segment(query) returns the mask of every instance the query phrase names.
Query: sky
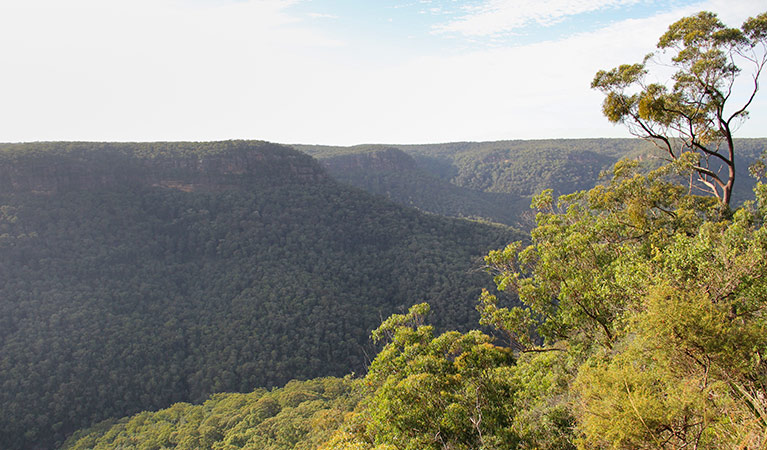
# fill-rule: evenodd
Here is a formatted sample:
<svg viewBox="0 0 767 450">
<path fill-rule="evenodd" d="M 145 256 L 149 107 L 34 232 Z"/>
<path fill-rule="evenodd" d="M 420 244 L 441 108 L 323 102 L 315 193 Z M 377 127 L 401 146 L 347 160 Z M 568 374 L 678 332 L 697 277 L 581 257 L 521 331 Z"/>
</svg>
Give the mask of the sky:
<svg viewBox="0 0 767 450">
<path fill-rule="evenodd" d="M 611 124 L 601 115 L 602 94 L 589 88 L 596 71 L 642 60 L 671 22 L 702 10 L 715 11 L 726 25 L 739 26 L 744 20 L 767 10 L 763 0 L 155 0 L 0 0 L 0 142 L 55 141 L 196 141 L 254 139 L 297 144 L 350 145 L 368 143 L 406 144 L 516 139 L 630 137 L 624 126 Z M 737 136 L 767 137 L 767 92 L 760 92 Z"/>
</svg>

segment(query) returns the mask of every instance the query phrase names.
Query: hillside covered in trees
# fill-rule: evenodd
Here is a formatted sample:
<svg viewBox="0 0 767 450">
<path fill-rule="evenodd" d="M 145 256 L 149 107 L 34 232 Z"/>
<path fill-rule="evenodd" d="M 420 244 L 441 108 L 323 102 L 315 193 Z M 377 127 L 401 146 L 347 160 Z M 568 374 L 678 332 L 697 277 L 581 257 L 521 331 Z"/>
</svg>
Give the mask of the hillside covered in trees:
<svg viewBox="0 0 767 450">
<path fill-rule="evenodd" d="M 757 185 L 756 199 L 731 212 L 723 211 L 715 198 L 689 195 L 685 186 L 677 183 L 685 168 L 673 164 L 642 175 L 634 162 L 620 162 L 606 184 L 555 199 L 547 190 L 533 200 L 538 212 L 530 243 L 517 242 L 489 253 L 485 259 L 500 293 L 483 292 L 476 305 L 486 330 L 438 332 L 429 324 L 429 304 L 415 304 L 407 313 L 392 315 L 371 333 L 374 340 L 385 344 L 363 377 L 292 383 L 280 390 L 215 396 L 200 406 L 178 404 L 170 408 L 102 424 L 71 437 L 64 449 L 163 448 L 375 450 L 502 449 L 761 449 L 767 446 L 766 353 L 767 243 L 767 186 Z M 514 294 L 523 304 L 515 305 L 506 294 Z"/>
<path fill-rule="evenodd" d="M 367 335 L 384 316 L 403 310 L 415 299 L 429 301 L 440 314 L 439 329 L 468 329 L 475 320 L 474 300 L 489 278 L 478 269 L 483 253 L 519 235 L 507 228 L 427 215 L 337 183 L 310 157 L 287 147 L 260 142 L 231 141 L 216 143 L 102 144 L 74 143 L 10 144 L 0 146 L 0 376 L 0 441 L 5 449 L 48 449 L 77 429 L 105 419 L 166 407 L 178 401 L 201 402 L 213 393 L 280 386 L 290 380 L 360 372 L 376 352 Z"/>
<path fill-rule="evenodd" d="M 479 325 L 475 308 L 481 287 L 491 287 L 478 256 L 522 237 L 512 229 L 418 213 L 338 183 L 363 184 L 373 169 L 387 190 L 416 198 L 419 191 L 446 215 L 463 215 L 445 201 L 501 211 L 514 221 L 516 205 L 502 200 L 528 201 L 529 196 L 459 187 L 447 155 L 492 153 L 509 144 L 454 144 L 421 149 L 434 154 L 429 173 L 412 148 L 345 148 L 316 160 L 289 148 L 261 142 L 232 141 L 219 143 L 107 144 L 52 143 L 3 145 L 0 150 L 1 357 L 3 419 L 0 440 L 7 448 L 49 448 L 79 428 L 109 419 L 67 441 L 72 448 L 113 448 L 120 445 L 190 448 L 290 448 L 340 448 L 403 438 L 395 447 L 430 448 L 426 435 L 401 435 L 403 429 L 371 429 L 365 422 L 429 430 L 473 448 L 478 432 L 521 445 L 537 445 L 556 434 L 561 448 L 569 448 L 578 414 L 567 386 L 575 382 L 582 364 L 593 364 L 607 329 L 613 341 L 631 330 L 632 316 L 617 316 L 595 305 L 594 316 L 559 317 L 554 338 L 525 318 L 521 324 L 535 331 L 526 345 L 538 345 L 543 335 L 559 350 L 519 354 L 524 334 L 507 322 L 521 312 L 505 313 L 521 290 L 495 307 L 490 293 L 481 298 L 483 331 L 466 331 Z M 604 228 L 587 215 L 621 224 L 612 237 L 591 236 L 586 240 L 619 246 L 609 252 L 632 255 L 651 244 L 643 236 L 666 235 L 649 247 L 661 251 L 680 226 L 692 238 L 714 217 L 702 201 L 686 196 L 680 177 L 657 176 L 652 183 L 616 171 L 613 183 L 565 200 L 559 208 L 538 199 L 542 212 L 532 236 L 560 248 L 584 230 Z M 556 271 L 575 263 L 570 276 L 579 278 L 583 266 L 606 264 L 607 272 L 590 274 L 600 293 L 615 283 L 616 260 L 599 256 L 593 263 L 578 260 L 583 249 L 557 256 Z M 421 300 L 430 302 L 432 327 L 423 328 L 425 311 L 421 308 L 387 322 L 377 336 L 385 351 L 369 342 L 369 332 L 387 316 Z M 447 431 L 448 423 L 472 424 L 469 403 L 482 402 L 485 427 Z M 290 380 L 352 373 L 368 373 L 365 377 L 294 383 L 271 393 L 262 389 L 281 386 Z M 514 246 L 483 263 L 507 272 L 513 269 Z M 761 209 L 746 205 L 741 213 L 752 232 L 761 230 Z M 519 396 L 519 403 L 502 406 L 483 396 Z M 761 140 L 746 140 L 744 159 L 754 158 Z M 645 197 L 655 185 L 673 194 L 664 200 Z M 616 211 L 628 211 L 638 230 L 631 233 Z M 684 222 L 665 223 L 658 212 L 684 218 Z M 128 417 L 139 411 L 174 406 L 167 410 Z M 546 238 L 556 224 L 573 224 Z M 501 173 L 506 160 L 498 159 L 492 173 Z M 631 260 L 630 271 L 650 270 Z M 427 404 L 428 410 L 411 409 L 412 402 Z M 652 168 L 635 156 L 637 167 Z M 621 284 L 604 292 L 632 288 Z M 513 290 L 501 279 L 500 288 Z"/>
<path fill-rule="evenodd" d="M 388 146 L 370 145 L 340 147 L 297 145 L 293 147 L 316 157 L 336 180 L 359 187 L 374 194 L 385 196 L 398 203 L 445 216 L 477 218 L 528 229 L 534 223 L 528 209 L 532 196 L 551 188 L 556 196 L 590 188 L 600 182 L 600 172 L 609 172 L 614 164 L 624 158 L 640 161 L 647 170 L 662 165 L 663 154 L 649 142 L 638 139 L 558 139 L 554 140 L 529 140 Z M 746 168 L 756 160 L 767 145 L 767 139 L 737 139 L 737 167 Z M 734 196 L 737 204 L 751 197 L 754 181 L 744 170 L 736 182 Z"/>
<path fill-rule="evenodd" d="M 569 222 L 574 230 L 604 229 L 587 214 L 622 225 L 609 236 L 578 237 L 581 232 L 558 230 L 550 248 L 563 247 L 571 238 L 617 245 L 612 254 L 637 255 L 638 249 L 665 249 L 681 228 L 692 238 L 716 217 L 704 201 L 685 196 L 684 176 L 657 175 L 651 183 L 639 174 L 659 165 L 642 157 L 646 148 L 636 141 L 592 141 L 569 143 L 602 149 L 604 165 L 626 150 L 636 166 L 603 187 L 565 199 L 559 209 L 539 198 L 538 224 L 517 215 L 531 197 L 519 187 L 498 193 L 513 147 L 510 143 L 458 144 L 396 148 L 358 147 L 335 149 L 316 160 L 287 147 L 260 142 L 128 144 L 47 143 L 0 145 L 0 298 L 2 442 L 5 448 L 49 448 L 80 428 L 109 419 L 67 441 L 74 448 L 112 448 L 124 444 L 192 448 L 228 444 L 220 448 L 353 448 L 400 437 L 394 448 L 430 448 L 427 437 L 368 427 L 362 423 L 409 424 L 475 448 L 477 432 L 528 447 L 556 435 L 562 449 L 574 443 L 573 426 L 579 419 L 570 390 L 583 364 L 593 363 L 607 329 L 613 341 L 625 333 L 636 333 L 631 315 L 616 315 L 595 304 L 592 316 L 560 318 L 553 339 L 531 319 L 545 317 L 546 308 L 521 323 L 535 334 L 527 338 L 507 322 L 522 312 L 504 313 L 523 289 L 495 306 L 483 295 L 481 331 L 466 331 L 479 325 L 475 307 L 482 287 L 491 287 L 478 256 L 523 236 L 512 229 L 420 213 L 341 184 L 348 183 L 428 211 L 534 226 L 533 242 Z M 636 288 L 605 279 L 620 263 L 603 255 L 588 263 L 573 257 L 584 249 L 558 256 L 549 277 L 576 261 L 570 276 L 580 279 L 582 267 L 609 265 L 589 276 L 603 293 Z M 487 176 L 497 181 L 479 190 L 459 185 L 458 154 L 471 161 L 487 160 Z M 379 346 L 371 344 L 368 333 L 385 317 L 423 299 L 431 304 L 430 328 L 423 328 L 424 309 L 417 309 L 378 332 Z M 562 147 L 567 141 L 518 142 L 529 154 L 570 155 Z M 448 431 L 446 423 L 472 424 L 469 403 L 481 402 L 486 429 Z M 745 205 L 741 213 L 753 234 L 762 228 L 761 208 Z M 291 384 L 283 390 L 263 391 L 292 380 L 353 373 L 368 376 Z M 512 247 L 483 263 L 507 272 L 514 267 Z M 526 354 L 520 339 L 537 346 L 545 336 L 557 350 Z M 753 161 L 763 140 L 744 140 L 743 160 Z M 521 396 L 518 403 L 502 406 L 483 396 Z M 416 401 L 432 409 L 410 411 L 412 418 L 399 417 Z M 581 181 L 588 188 L 600 182 L 595 162 L 593 179 Z M 156 410 L 176 404 L 168 410 L 129 417 L 140 410 Z M 679 218 L 683 222 L 665 223 L 658 214 Z M 650 270 L 631 260 L 630 271 Z M 248 392 L 252 394 L 218 394 L 196 407 L 216 392 Z M 554 170 L 565 190 L 567 177 Z M 484 379 L 490 369 L 504 376 Z M 585 326 L 572 337 L 565 330 Z M 546 157 L 533 164 L 553 165 Z"/>
</svg>

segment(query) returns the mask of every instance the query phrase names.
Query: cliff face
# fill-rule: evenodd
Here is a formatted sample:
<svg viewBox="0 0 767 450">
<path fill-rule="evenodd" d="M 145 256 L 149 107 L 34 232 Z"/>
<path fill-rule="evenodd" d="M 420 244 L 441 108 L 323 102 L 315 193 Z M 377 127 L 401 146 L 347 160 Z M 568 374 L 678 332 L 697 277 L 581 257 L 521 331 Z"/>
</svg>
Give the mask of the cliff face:
<svg viewBox="0 0 767 450">
<path fill-rule="evenodd" d="M 383 148 L 383 149 L 362 153 L 357 153 L 341 155 L 325 158 L 320 161 L 332 172 L 357 171 L 379 171 L 383 172 L 412 170 L 416 169 L 416 162 L 411 156 L 396 148 Z"/>
<path fill-rule="evenodd" d="M 219 190 L 245 187 L 265 183 L 272 185 L 315 182 L 329 178 L 321 166 L 309 156 L 287 147 L 263 142 L 228 141 L 207 143 L 145 143 L 123 144 L 83 143 L 41 143 L 6 145 L 0 146 L 0 193 L 18 193 L 25 192 L 48 193 L 77 190 L 88 190 L 118 188 L 163 187 L 188 191 L 199 190 Z"/>
</svg>

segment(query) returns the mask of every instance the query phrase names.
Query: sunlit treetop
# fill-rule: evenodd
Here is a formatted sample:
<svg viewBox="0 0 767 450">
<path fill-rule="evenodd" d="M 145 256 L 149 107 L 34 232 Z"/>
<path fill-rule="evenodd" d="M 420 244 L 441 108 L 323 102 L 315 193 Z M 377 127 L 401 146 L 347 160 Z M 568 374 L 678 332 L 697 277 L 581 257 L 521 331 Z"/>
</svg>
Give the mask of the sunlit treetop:
<svg viewBox="0 0 767 450">
<path fill-rule="evenodd" d="M 767 60 L 767 12 L 746 20 L 740 29 L 727 27 L 712 12 L 701 12 L 673 23 L 657 44 L 658 52 L 647 55 L 642 63 L 621 65 L 610 70 L 599 70 L 592 82 L 592 87 L 604 93 L 603 113 L 611 122 L 625 124 L 633 135 L 650 140 L 663 150 L 670 160 L 678 160 L 682 154 L 691 152 L 698 157 L 693 165 L 702 189 L 718 198 L 723 205 L 729 205 L 736 176 L 734 134 L 748 116 L 748 109 L 752 104 L 759 88 L 758 82 Z M 674 71 L 667 82 L 652 81 L 661 79 L 668 70 Z"/>
</svg>

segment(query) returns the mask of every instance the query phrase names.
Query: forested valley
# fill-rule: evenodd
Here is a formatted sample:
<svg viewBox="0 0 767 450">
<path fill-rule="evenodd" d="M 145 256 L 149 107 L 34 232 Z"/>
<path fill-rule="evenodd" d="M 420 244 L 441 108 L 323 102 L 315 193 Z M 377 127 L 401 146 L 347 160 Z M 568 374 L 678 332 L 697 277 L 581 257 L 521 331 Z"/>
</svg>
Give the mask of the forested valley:
<svg viewBox="0 0 767 450">
<path fill-rule="evenodd" d="M 590 189 L 606 178 L 600 175 L 610 171 L 615 163 L 623 159 L 638 161 L 647 171 L 663 164 L 663 155 L 652 143 L 638 139 L 558 139 L 552 140 L 477 142 L 395 146 L 369 145 L 341 147 L 298 145 L 294 147 L 317 158 L 337 180 L 359 187 L 371 193 L 384 196 L 398 203 L 441 215 L 490 221 L 528 230 L 534 225 L 534 217 L 529 208 L 532 197 L 545 189 L 552 189 L 554 196 Z M 767 139 L 737 139 L 736 165 L 746 169 L 756 161 L 767 144 Z M 751 198 L 755 180 L 743 174 L 736 183 L 734 197 L 737 204 Z"/>
<path fill-rule="evenodd" d="M 230 141 L 220 143 L 114 144 L 58 143 L 5 145 L 0 148 L 0 339 L 0 440 L 3 448 L 51 448 L 77 429 L 101 420 L 169 406 L 178 401 L 201 402 L 214 393 L 280 386 L 290 380 L 362 372 L 377 350 L 368 339 L 369 331 L 392 312 L 405 311 L 414 299 L 429 301 L 440 314 L 439 329 L 468 329 L 474 321 L 474 300 L 490 278 L 479 269 L 482 254 L 520 235 L 510 228 L 419 213 L 333 181 L 311 157 L 286 147 L 267 143 Z"/>
<path fill-rule="evenodd" d="M 489 351 L 493 370 L 512 367 L 519 349 L 502 350 L 510 332 L 483 314 L 481 330 L 462 334 L 480 325 L 476 305 L 482 289 L 494 285 L 480 256 L 514 241 L 530 242 L 520 228 L 537 229 L 530 201 L 542 186 L 516 183 L 515 164 L 539 165 L 558 192 L 604 184 L 612 175 L 598 175 L 625 150 L 640 173 L 661 166 L 641 140 L 508 142 L 395 148 L 389 147 L 312 148 L 319 161 L 288 147 L 256 141 L 135 144 L 52 143 L 3 145 L 0 151 L 0 242 L 2 366 L 2 447 L 40 449 L 62 444 L 74 431 L 100 422 L 89 434 L 82 430 L 66 444 L 74 448 L 141 446 L 150 448 L 316 448 L 321 442 L 337 442 L 350 417 L 368 414 L 384 380 L 368 381 L 376 373 L 398 372 L 397 384 L 412 377 L 442 377 L 430 363 L 454 372 L 450 396 L 466 395 L 476 373 L 469 367 L 442 367 L 465 352 Z M 535 362 L 548 373 L 528 373 L 542 389 L 563 389 L 575 369 L 547 353 Z M 387 331 L 388 339 L 370 340 L 369 333 L 392 313 L 402 314 L 416 302 L 428 301 L 432 328 L 422 328 L 424 313 Z M 387 348 L 394 355 L 418 343 L 417 353 L 395 356 L 415 373 L 376 369 Z M 568 180 L 572 159 L 583 160 L 594 160 L 591 179 Z M 739 140 L 749 162 L 755 161 L 765 140 Z M 368 374 L 366 378 L 320 379 L 275 390 L 291 380 L 351 374 Z M 544 414 L 562 414 L 562 427 L 575 420 L 564 404 Z M 414 385 L 409 403 L 437 388 Z M 397 343 L 396 334 L 413 331 L 417 340 Z M 422 411 L 419 420 L 439 420 L 440 411 Z M 505 306 L 516 306 L 517 292 L 503 299 Z M 137 412 L 174 406 L 169 410 L 129 417 Z M 753 180 L 736 190 L 740 202 Z M 512 386 L 503 385 L 495 395 L 511 395 Z M 702 220 L 709 216 L 700 208 L 690 213 Z M 462 168 L 455 166 L 457 160 L 477 161 Z M 557 155 L 536 162 L 532 154 Z M 493 412 L 512 417 L 511 411 Z"/>
<path fill-rule="evenodd" d="M 645 172 L 637 162 L 623 161 L 615 165 L 608 180 L 594 188 L 555 198 L 548 189 L 533 198 L 537 222 L 529 237 L 488 253 L 484 262 L 498 290 L 484 289 L 476 302 L 477 322 L 471 331 L 443 331 L 432 325 L 438 317 L 428 303 L 419 303 L 382 321 L 370 336 L 382 347 L 363 374 L 290 383 L 273 391 L 259 389 L 247 394 L 216 394 L 202 404 L 177 403 L 166 409 L 106 421 L 76 433 L 62 447 L 68 449 L 155 448 L 378 450 L 408 449 L 593 449 L 764 448 L 767 404 L 763 395 L 767 378 L 764 301 L 767 296 L 767 185 L 757 184 L 754 198 L 733 211 L 723 210 L 715 198 L 691 195 L 679 178 L 687 169 L 676 164 Z"/>
</svg>

